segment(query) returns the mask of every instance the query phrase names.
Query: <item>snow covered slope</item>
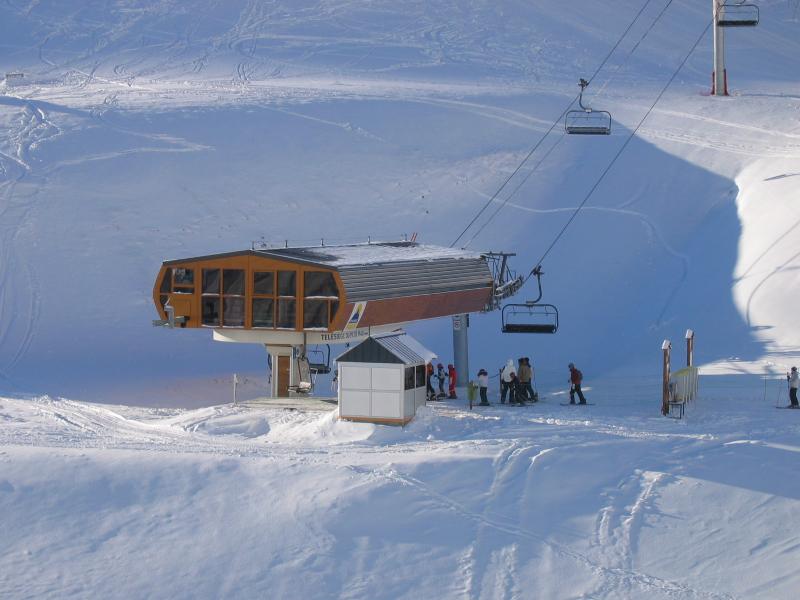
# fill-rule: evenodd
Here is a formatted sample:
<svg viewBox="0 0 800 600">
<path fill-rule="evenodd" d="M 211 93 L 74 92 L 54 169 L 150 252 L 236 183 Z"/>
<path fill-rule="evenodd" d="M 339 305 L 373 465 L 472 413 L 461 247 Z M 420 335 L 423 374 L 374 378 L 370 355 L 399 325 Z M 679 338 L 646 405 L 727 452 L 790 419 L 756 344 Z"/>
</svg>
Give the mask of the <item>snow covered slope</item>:
<svg viewBox="0 0 800 600">
<path fill-rule="evenodd" d="M 0 70 L 24 71 L 26 80 L 0 96 L 0 388 L 100 398 L 113 387 L 123 389 L 140 404 L 161 404 L 168 387 L 186 381 L 265 369 L 261 348 L 213 344 L 204 332 L 167 332 L 150 328 L 152 282 L 161 259 L 248 247 L 252 240 L 362 240 L 418 231 L 423 242 L 449 244 L 575 95 L 577 77 L 591 75 L 640 10 L 640 15 L 592 84 L 588 101 L 614 112 L 614 135 L 604 139 L 564 138 L 558 126 L 528 163 L 539 167 L 511 201 L 470 243 L 471 248 L 516 251 L 521 272 L 532 267 L 626 139 L 708 22 L 708 6 L 686 1 L 474 2 L 279 2 L 10 2 L 0 7 Z M 773 361 L 779 370 L 798 354 L 798 332 L 790 326 L 798 282 L 794 272 L 800 162 L 799 27 L 786 1 L 762 2 L 760 27 L 728 33 L 728 68 L 733 97 L 708 98 L 711 37 L 707 36 L 545 263 L 545 299 L 560 305 L 563 328 L 552 338 L 502 337 L 496 313 L 472 319 L 472 366 L 493 369 L 510 356 L 533 355 L 543 381 L 560 382 L 568 359 L 589 366 L 588 372 L 655 368 L 662 338 L 679 339 L 687 326 L 698 331 L 698 357 L 704 362 Z M 449 322 L 439 320 L 412 331 L 447 359 L 450 351 Z"/>
<path fill-rule="evenodd" d="M 797 559 L 800 537 L 797 530 L 800 412 L 774 410 L 774 383 L 764 401 L 758 378 L 732 380 L 720 377 L 680 422 L 657 416 L 657 402 L 641 402 L 658 396 L 658 380 L 628 380 L 589 391 L 594 407 L 562 407 L 556 395 L 531 408 L 492 408 L 473 412 L 451 405 L 427 409 L 406 429 L 336 422 L 333 415 L 226 406 L 188 411 L 119 407 L 49 399 L 0 399 L 0 509 L 4 552 L 0 552 L 0 585 L 8 598 L 255 598 L 369 598 L 391 600 L 419 598 L 793 599 L 800 583 Z"/>
</svg>

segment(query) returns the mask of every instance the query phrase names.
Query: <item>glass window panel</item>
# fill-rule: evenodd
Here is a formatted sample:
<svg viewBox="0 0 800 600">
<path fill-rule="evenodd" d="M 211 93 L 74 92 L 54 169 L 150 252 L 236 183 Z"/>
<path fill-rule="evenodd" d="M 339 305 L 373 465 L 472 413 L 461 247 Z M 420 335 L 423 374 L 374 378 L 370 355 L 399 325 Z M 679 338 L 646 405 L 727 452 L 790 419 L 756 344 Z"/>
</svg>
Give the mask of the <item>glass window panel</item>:
<svg viewBox="0 0 800 600">
<path fill-rule="evenodd" d="M 220 294 L 220 269 L 203 269 L 203 275 L 202 294 Z"/>
<path fill-rule="evenodd" d="M 319 296 L 334 297 L 338 297 L 338 292 L 333 275 L 331 272 L 317 272 L 309 271 L 304 274 L 304 295 L 307 297 Z"/>
<path fill-rule="evenodd" d="M 336 317 L 336 314 L 338 310 L 339 306 L 339 300 L 333 300 L 331 301 L 330 302 L 330 314 L 329 312 L 330 321 L 333 322 Z"/>
<path fill-rule="evenodd" d="M 415 382 L 416 384 L 415 377 L 415 367 L 406 367 L 405 372 L 405 381 L 404 390 L 410 390 L 416 388 Z"/>
<path fill-rule="evenodd" d="M 223 272 L 223 294 L 228 295 L 244 295 L 245 291 L 245 271 L 238 269 L 225 269 Z"/>
<path fill-rule="evenodd" d="M 416 387 L 418 388 L 422 387 L 426 387 L 426 369 L 424 365 L 418 365 L 416 368 Z"/>
<path fill-rule="evenodd" d="M 172 269 L 167 269 L 165 273 L 164 277 L 161 282 L 160 289 L 160 293 L 168 293 L 172 291 Z"/>
<path fill-rule="evenodd" d="M 174 276 L 174 285 L 194 285 L 194 270 L 185 268 L 176 268 L 173 270 Z"/>
<path fill-rule="evenodd" d="M 278 296 L 296 296 L 296 271 L 278 271 Z"/>
<path fill-rule="evenodd" d="M 274 295 L 274 272 L 254 272 L 254 293 L 261 295 Z"/>
<path fill-rule="evenodd" d="M 278 310 L 277 327 L 282 328 L 287 328 L 296 329 L 296 304 L 295 300 L 289 299 L 280 299 L 278 302 Z"/>
<path fill-rule="evenodd" d="M 225 296 L 223 299 L 223 326 L 239 327 L 244 326 L 245 312 L 245 300 L 241 297 L 231 297 Z"/>
<path fill-rule="evenodd" d="M 204 325 L 218 326 L 220 324 L 219 315 L 220 299 L 217 297 L 212 297 L 204 296 L 202 299 L 202 321 Z"/>
<path fill-rule="evenodd" d="M 304 324 L 304 328 L 328 328 L 328 300 L 304 300 L 304 313 L 303 318 Z"/>
<path fill-rule="evenodd" d="M 271 299 L 254 298 L 252 303 L 253 309 L 253 327 L 269 327 L 271 328 L 275 326 L 274 312 L 275 308 L 275 301 Z"/>
</svg>

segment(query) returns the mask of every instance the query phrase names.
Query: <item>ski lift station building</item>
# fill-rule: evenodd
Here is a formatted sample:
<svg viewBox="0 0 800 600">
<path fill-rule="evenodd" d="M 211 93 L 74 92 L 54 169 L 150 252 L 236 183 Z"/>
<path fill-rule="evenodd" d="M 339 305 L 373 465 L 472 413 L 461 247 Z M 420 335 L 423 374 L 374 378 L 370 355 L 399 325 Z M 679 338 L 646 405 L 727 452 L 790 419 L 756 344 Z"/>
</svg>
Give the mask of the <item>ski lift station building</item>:
<svg viewBox="0 0 800 600">
<path fill-rule="evenodd" d="M 301 383 L 301 368 L 294 359 L 305 356 L 307 345 L 359 342 L 370 336 L 395 330 L 402 324 L 428 319 L 484 310 L 491 302 L 493 275 L 485 257 L 475 252 L 402 241 L 333 246 L 254 249 L 164 261 L 154 284 L 153 299 L 161 319 L 158 323 L 184 328 L 207 328 L 218 341 L 264 344 L 272 360 L 272 396 L 286 396 Z"/>
</svg>

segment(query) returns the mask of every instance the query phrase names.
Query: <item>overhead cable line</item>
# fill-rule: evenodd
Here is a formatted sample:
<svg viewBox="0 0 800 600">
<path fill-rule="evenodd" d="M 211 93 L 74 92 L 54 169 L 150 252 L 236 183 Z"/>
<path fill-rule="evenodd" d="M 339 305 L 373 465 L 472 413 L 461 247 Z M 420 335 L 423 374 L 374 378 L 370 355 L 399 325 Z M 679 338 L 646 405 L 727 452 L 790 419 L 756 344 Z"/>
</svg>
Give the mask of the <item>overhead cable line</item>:
<svg viewBox="0 0 800 600">
<path fill-rule="evenodd" d="M 483 206 L 450 245 L 450 247 L 455 246 L 458 242 L 493 202 L 511 180 L 521 169 L 552 131 L 561 121 L 573 105 L 578 99 L 580 95 L 576 95 L 567 106 L 542 137 L 527 154 L 515 169 L 504 181 L 498 189 Z M 588 81 L 592 81 L 610 58 L 652 0 L 647 0 L 631 22 L 620 36 L 617 41 L 597 68 Z"/>
<path fill-rule="evenodd" d="M 591 197 L 610 170 L 629 144 L 665 93 L 708 31 L 713 23 L 709 22 L 701 34 L 671 76 L 645 114 L 623 144 L 592 187 L 570 217 L 528 275 L 525 280 L 529 279 L 536 271 L 563 235 L 580 211 Z"/>
<path fill-rule="evenodd" d="M 549 156 L 565 137 L 561 136 L 557 140 L 547 151 L 531 170 L 527 172 L 523 179 L 514 189 L 502 202 L 483 224 L 481 225 L 464 245 L 464 247 L 468 247 L 474 240 L 494 219 L 505 206 L 510 201 L 533 174 Z M 674 0 L 668 0 L 668 1 L 651 24 L 632 48 L 623 62 L 619 64 L 608 80 L 602 86 L 595 96 L 601 94 L 613 77 L 619 70 L 629 59 L 659 21 Z"/>
</svg>

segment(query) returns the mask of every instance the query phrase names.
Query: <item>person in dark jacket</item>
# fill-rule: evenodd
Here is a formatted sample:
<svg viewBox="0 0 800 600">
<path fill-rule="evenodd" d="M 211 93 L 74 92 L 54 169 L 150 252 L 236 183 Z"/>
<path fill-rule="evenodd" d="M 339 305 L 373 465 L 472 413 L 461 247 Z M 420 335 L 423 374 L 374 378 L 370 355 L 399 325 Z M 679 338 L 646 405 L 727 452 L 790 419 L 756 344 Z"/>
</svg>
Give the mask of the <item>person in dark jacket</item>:
<svg viewBox="0 0 800 600">
<path fill-rule="evenodd" d="M 570 371 L 570 382 L 571 386 L 570 391 L 570 404 L 575 404 L 575 394 L 577 394 L 579 398 L 579 404 L 585 404 L 587 403 L 581 389 L 582 379 L 582 375 L 581 371 L 577 369 L 573 363 L 569 363 L 568 367 Z"/>
<path fill-rule="evenodd" d="M 429 400 L 433 400 L 437 397 L 431 381 L 434 371 L 432 363 L 427 363 L 426 368 L 426 373 L 427 395 Z"/>
<path fill-rule="evenodd" d="M 448 398 L 453 399 L 457 399 L 456 390 L 456 371 L 453 364 L 448 364 L 448 375 L 449 380 L 448 391 Z"/>
<path fill-rule="evenodd" d="M 524 401 L 534 402 L 534 393 L 531 385 L 532 371 L 529 361 L 526 357 L 518 359 L 518 364 L 519 364 L 517 372 L 519 378 L 520 392 L 520 398 Z"/>
</svg>

